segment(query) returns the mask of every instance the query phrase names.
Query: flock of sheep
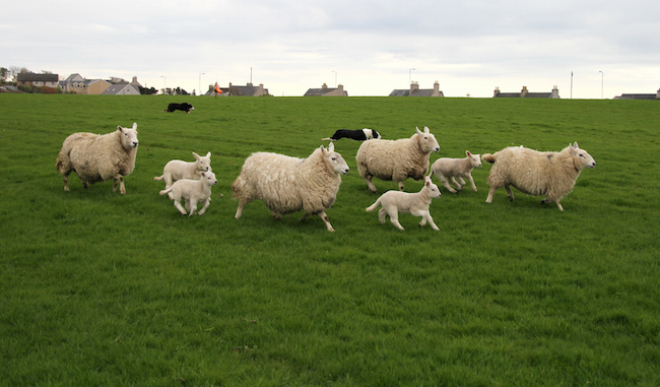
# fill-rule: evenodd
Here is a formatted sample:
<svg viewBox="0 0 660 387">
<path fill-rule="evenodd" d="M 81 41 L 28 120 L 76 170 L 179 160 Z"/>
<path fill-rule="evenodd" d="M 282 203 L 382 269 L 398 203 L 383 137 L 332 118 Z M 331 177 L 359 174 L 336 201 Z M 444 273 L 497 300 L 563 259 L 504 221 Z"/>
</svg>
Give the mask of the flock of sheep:
<svg viewBox="0 0 660 387">
<path fill-rule="evenodd" d="M 399 191 L 387 191 L 365 210 L 373 211 L 380 205 L 379 220 L 384 224 L 387 216 L 397 228 L 404 230 L 398 220 L 399 212 L 423 217 L 420 226 L 429 223 L 434 230 L 438 230 L 429 212 L 431 199 L 440 197 L 441 191 L 431 180 L 434 173 L 449 192 L 455 193 L 465 187 L 468 180 L 473 190 L 478 191 L 470 172 L 481 165 L 480 155 L 466 151 L 466 158 L 440 158 L 429 167 L 431 153 L 439 151 L 440 147 L 434 136 L 426 126 L 423 131 L 419 130 L 409 138 L 386 140 L 376 136 L 363 142 L 357 151 L 356 160 L 359 173 L 371 191 L 378 192 L 372 181 L 373 177 L 398 183 Z M 246 159 L 240 173 L 231 187 L 238 204 L 235 219 L 240 218 L 245 205 L 255 200 L 262 200 L 277 220 L 287 213 L 305 211 L 301 221 L 311 215 L 319 215 L 329 231 L 334 231 L 325 212 L 335 201 L 343 175 L 349 173 L 349 167 L 340 154 L 334 151 L 334 138 L 327 148 L 321 146 L 305 159 L 266 152 L 255 152 Z M 483 160 L 493 164 L 488 179 L 490 189 L 486 202 L 491 203 L 496 190 L 502 186 L 506 189 L 510 202 L 514 199 L 511 186 L 527 194 L 546 197 L 542 203 L 553 202 L 563 211 L 560 200 L 571 191 L 582 169 L 595 167 L 595 161 L 587 152 L 580 149 L 577 142 L 558 152 L 541 152 L 522 147 L 509 147 L 492 154 L 483 154 Z M 118 127 L 116 131 L 107 134 L 75 133 L 65 139 L 56 161 L 56 167 L 63 178 L 65 191 L 69 191 L 68 175 L 75 171 L 85 188 L 90 184 L 113 179 L 113 193 L 120 184 L 120 194 L 125 194 L 124 177 L 133 172 L 138 146 L 137 122 L 130 128 Z M 181 214 L 193 215 L 197 210 L 197 203 L 204 203 L 197 215 L 202 215 L 209 206 L 212 186 L 218 183 L 210 165 L 211 152 L 202 157 L 194 152 L 195 162 L 172 160 L 165 165 L 162 175 L 153 179 L 167 183 L 159 195 L 168 195 Z M 416 193 L 403 193 L 404 181 L 409 178 L 425 181 L 422 189 Z"/>
</svg>

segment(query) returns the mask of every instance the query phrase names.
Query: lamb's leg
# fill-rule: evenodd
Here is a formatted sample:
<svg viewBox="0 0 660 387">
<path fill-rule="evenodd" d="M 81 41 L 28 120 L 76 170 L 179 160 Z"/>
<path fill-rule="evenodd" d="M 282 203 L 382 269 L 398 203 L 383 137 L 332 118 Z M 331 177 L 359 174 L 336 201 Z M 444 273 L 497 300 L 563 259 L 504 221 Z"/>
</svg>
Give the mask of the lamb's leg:
<svg viewBox="0 0 660 387">
<path fill-rule="evenodd" d="M 324 222 L 326 226 L 328 231 L 333 232 L 335 231 L 330 223 L 326 214 L 324 210 L 322 210 L 322 211 L 318 213 L 318 215 Z"/>
<path fill-rule="evenodd" d="M 466 184 L 465 180 L 461 177 L 460 176 L 457 178 L 452 177 L 452 184 L 453 182 L 456 186 L 458 191 L 462 191 Z"/>
<path fill-rule="evenodd" d="M 456 193 L 457 191 L 450 185 L 448 180 L 445 176 L 441 175 L 438 175 L 439 178 L 445 188 L 451 193 Z"/>
<path fill-rule="evenodd" d="M 190 212 L 189 211 L 189 216 L 192 216 L 197 210 L 197 203 L 196 199 L 192 198 L 187 202 Z"/>
<path fill-rule="evenodd" d="M 208 207 L 210 203 L 210 198 L 207 198 L 204 203 L 203 207 L 202 208 L 198 213 L 199 216 L 203 215 Z"/>
<path fill-rule="evenodd" d="M 430 212 L 427 212 L 425 215 L 425 217 L 428 221 L 432 229 L 438 231 L 439 229 L 434 222 L 430 214 Z"/>
<path fill-rule="evenodd" d="M 403 181 L 399 181 L 401 182 L 398 182 L 398 185 L 399 191 L 403 191 L 404 189 L 404 185 Z"/>
<path fill-rule="evenodd" d="M 404 230 L 403 226 L 399 223 L 398 218 L 398 211 L 391 211 L 393 212 L 389 212 L 390 220 L 392 224 L 401 230 Z"/>
<path fill-rule="evenodd" d="M 471 185 L 473 191 L 476 192 L 477 192 L 477 188 L 474 181 L 473 176 L 472 178 L 471 174 L 468 174 L 467 177 Z"/>
<path fill-rule="evenodd" d="M 379 211 L 379 220 L 381 224 L 384 224 L 386 222 L 386 218 L 387 212 L 384 208 L 381 208 Z"/>
<path fill-rule="evenodd" d="M 504 186 L 510 201 L 511 202 L 515 201 L 514 200 L 514 196 L 512 191 L 509 185 L 507 184 Z"/>
<path fill-rule="evenodd" d="M 181 204 L 179 200 L 174 200 L 174 205 L 179 211 L 182 215 L 186 215 L 187 212 Z"/>
<path fill-rule="evenodd" d="M 164 179 L 166 183 L 165 189 L 167 189 L 171 187 L 173 183 L 173 180 L 171 174 L 167 173 L 164 173 Z M 171 199 L 169 200 L 173 200 L 174 198 L 173 194 L 171 192 L 167 194 L 169 198 Z"/>
</svg>

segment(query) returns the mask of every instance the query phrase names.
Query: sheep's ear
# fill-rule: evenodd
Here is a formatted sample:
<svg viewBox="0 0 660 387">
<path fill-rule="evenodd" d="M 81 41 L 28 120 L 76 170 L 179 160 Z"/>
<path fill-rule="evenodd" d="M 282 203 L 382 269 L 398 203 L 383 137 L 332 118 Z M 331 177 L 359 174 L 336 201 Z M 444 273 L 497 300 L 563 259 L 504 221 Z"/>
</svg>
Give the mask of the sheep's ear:
<svg viewBox="0 0 660 387">
<path fill-rule="evenodd" d="M 335 143 L 331 142 L 328 147 L 328 151 L 330 152 L 334 152 L 334 144 Z"/>
<path fill-rule="evenodd" d="M 193 151 L 192 154 L 195 158 L 195 159 L 199 160 L 200 158 L 200 157 L 197 153 Z"/>
<path fill-rule="evenodd" d="M 430 131 L 428 127 L 426 125 L 424 128 L 424 133 L 428 134 L 429 132 L 430 134 Z"/>
<path fill-rule="evenodd" d="M 417 134 L 422 135 L 423 134 L 419 129 L 417 126 L 416 129 Z"/>
<path fill-rule="evenodd" d="M 206 157 L 209 158 L 211 157 L 211 152 L 207 152 L 207 153 Z"/>
<path fill-rule="evenodd" d="M 135 130 L 137 129 L 137 124 L 135 121 L 132 126 L 132 129 Z"/>
<path fill-rule="evenodd" d="M 323 154 L 324 154 L 328 151 L 323 147 L 325 146 L 321 145 L 320 148 Z"/>
<path fill-rule="evenodd" d="M 576 142 L 575 141 L 573 145 L 574 149 L 579 149 L 578 143 Z"/>
<path fill-rule="evenodd" d="M 123 127 L 119 126 L 117 126 L 117 130 L 124 132 L 123 131 Z"/>
</svg>

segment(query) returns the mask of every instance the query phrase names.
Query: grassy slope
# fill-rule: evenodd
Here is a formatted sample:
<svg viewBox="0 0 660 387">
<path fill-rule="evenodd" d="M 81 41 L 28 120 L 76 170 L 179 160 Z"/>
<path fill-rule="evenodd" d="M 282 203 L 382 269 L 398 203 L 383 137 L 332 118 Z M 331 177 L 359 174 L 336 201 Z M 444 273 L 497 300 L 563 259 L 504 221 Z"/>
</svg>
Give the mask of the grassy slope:
<svg viewBox="0 0 660 387">
<path fill-rule="evenodd" d="M 173 98 L 0 95 L 0 174 L 4 185 L 0 198 L 0 385 L 181 385 L 226 385 L 230 386 L 319 385 L 656 385 L 660 380 L 660 279 L 657 256 L 659 173 L 656 154 L 659 139 L 660 105 L 651 101 L 625 101 L 347 98 L 194 99 L 195 111 L 190 114 L 160 112 Z M 430 207 L 441 232 L 418 228 L 419 217 L 401 216 L 404 233 L 363 210 L 376 199 L 357 174 L 354 156 L 359 144 L 345 139 L 335 144 L 353 170 L 343 181 L 336 203 L 327 213 L 337 233 L 328 233 L 316 216 L 300 223 L 296 213 L 276 222 L 260 202 L 250 203 L 239 221 L 232 219 L 236 206 L 229 187 L 249 153 L 264 150 L 305 157 L 336 129 L 372 127 L 388 138 L 408 137 L 427 124 L 443 147 L 437 156 L 460 157 L 466 149 L 480 154 L 519 144 L 542 150 L 558 150 L 576 140 L 596 158 L 597 168 L 584 171 L 560 213 L 554 205 L 542 206 L 539 198 L 518 194 L 511 204 L 502 189 L 490 206 L 486 203 L 488 165 L 472 172 L 480 192 L 446 193 Z M 135 172 L 126 179 L 127 196 L 112 194 L 110 181 L 83 190 L 76 177 L 70 178 L 71 192 L 65 193 L 53 163 L 64 138 L 74 131 L 108 132 L 137 120 L 141 143 Z M 169 201 L 157 194 L 163 183 L 152 181 L 169 159 L 192 160 L 191 151 L 212 152 L 212 164 L 219 181 L 207 214 L 190 219 L 181 217 Z M 395 188 L 391 182 L 375 181 L 381 191 Z M 422 183 L 407 181 L 406 191 L 417 191 Z"/>
</svg>

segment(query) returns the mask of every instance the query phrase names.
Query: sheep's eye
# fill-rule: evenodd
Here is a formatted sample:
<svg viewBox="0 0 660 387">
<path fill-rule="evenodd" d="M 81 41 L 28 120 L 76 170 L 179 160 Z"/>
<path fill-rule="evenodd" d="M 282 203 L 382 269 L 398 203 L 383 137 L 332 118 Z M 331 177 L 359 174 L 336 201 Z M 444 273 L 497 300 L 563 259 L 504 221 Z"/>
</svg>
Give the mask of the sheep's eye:
<svg viewBox="0 0 660 387">
<path fill-rule="evenodd" d="M 582 157 L 583 159 L 584 155 L 580 153 L 579 156 L 580 157 Z"/>
</svg>

